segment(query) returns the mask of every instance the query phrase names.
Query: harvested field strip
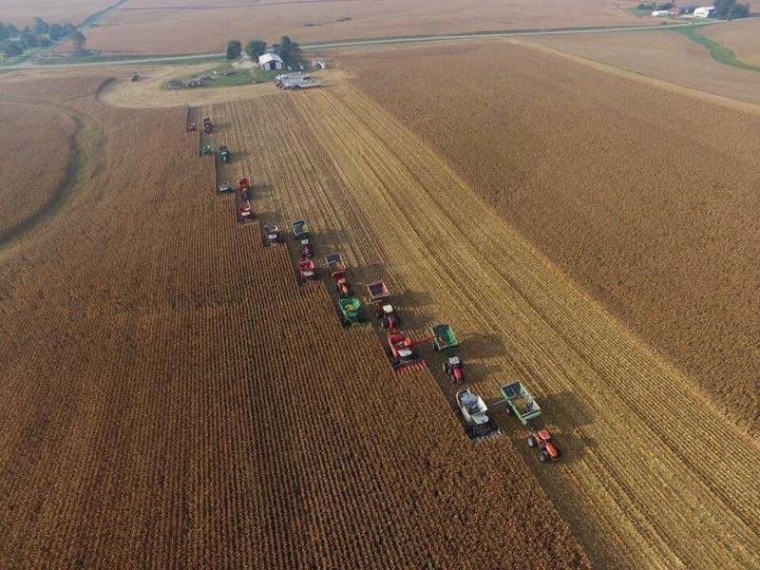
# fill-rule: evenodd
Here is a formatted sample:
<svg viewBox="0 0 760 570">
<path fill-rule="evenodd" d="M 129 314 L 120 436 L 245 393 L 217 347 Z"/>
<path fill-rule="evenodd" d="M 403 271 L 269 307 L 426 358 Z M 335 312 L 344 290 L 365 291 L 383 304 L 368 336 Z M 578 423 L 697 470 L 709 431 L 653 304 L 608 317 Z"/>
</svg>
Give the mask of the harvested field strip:
<svg viewBox="0 0 760 570">
<path fill-rule="evenodd" d="M 569 459 L 553 472 L 536 472 L 599 566 L 662 568 L 744 568 L 760 563 L 756 550 L 745 546 L 758 543 L 758 462 L 747 456 L 746 447 L 752 447 L 687 380 L 616 323 L 489 210 L 448 168 L 384 111 L 350 88 L 337 87 L 316 93 L 300 93 L 292 97 L 226 105 L 215 110 L 229 115 L 242 145 L 252 153 L 240 167 L 275 182 L 275 190 L 256 200 L 260 210 L 285 219 L 306 218 L 312 224 L 319 253 L 339 243 L 364 282 L 364 277 L 385 277 L 399 294 L 401 312 L 414 334 L 421 335 L 435 322 L 451 322 L 462 341 L 462 352 L 478 392 L 494 400 L 498 386 L 516 377 L 526 381 L 544 406 L 546 422 L 556 431 Z M 522 445 L 525 430 L 509 423 L 506 430 Z M 500 450 L 511 447 L 508 437 L 487 444 Z M 438 380 L 450 399 L 454 390 Z M 266 120 L 270 112 L 277 112 L 277 123 Z"/>
</svg>

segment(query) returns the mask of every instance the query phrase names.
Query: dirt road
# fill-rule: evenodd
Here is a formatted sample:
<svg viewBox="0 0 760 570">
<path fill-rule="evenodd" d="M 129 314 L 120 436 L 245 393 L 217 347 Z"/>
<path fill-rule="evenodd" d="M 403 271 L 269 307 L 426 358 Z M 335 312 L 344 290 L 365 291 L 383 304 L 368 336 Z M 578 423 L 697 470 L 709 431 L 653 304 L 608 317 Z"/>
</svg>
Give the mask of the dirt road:
<svg viewBox="0 0 760 570">
<path fill-rule="evenodd" d="M 462 352 L 474 388 L 492 402 L 498 399 L 498 386 L 517 378 L 528 384 L 543 405 L 545 422 L 556 431 L 567 460 L 547 470 L 525 451 L 540 481 L 584 545 L 597 568 L 747 568 L 760 566 L 760 504 L 758 447 L 729 425 L 690 381 L 622 327 L 500 219 L 441 161 L 391 116 L 348 85 L 342 84 L 313 92 L 291 93 L 214 106 L 211 116 L 225 127 L 225 141 L 238 155 L 221 177 L 251 175 L 261 184 L 254 205 L 264 221 L 306 218 L 315 230 L 320 251 L 342 249 L 362 283 L 383 276 L 397 292 L 402 314 L 414 334 L 421 335 L 435 322 L 449 321 L 462 339 Z M 486 445 L 523 447 L 527 430 L 506 417 L 499 418 L 508 435 Z M 441 387 L 451 399 L 452 389 L 439 377 Z"/>
</svg>

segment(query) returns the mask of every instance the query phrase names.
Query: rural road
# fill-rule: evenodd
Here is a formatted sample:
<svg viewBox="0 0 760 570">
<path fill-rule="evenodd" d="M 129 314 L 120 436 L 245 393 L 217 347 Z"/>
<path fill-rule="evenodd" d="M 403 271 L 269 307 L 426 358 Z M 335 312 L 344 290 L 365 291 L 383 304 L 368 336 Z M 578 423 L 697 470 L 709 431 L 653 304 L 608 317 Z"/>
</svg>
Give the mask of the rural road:
<svg viewBox="0 0 760 570">
<path fill-rule="evenodd" d="M 480 32 L 460 34 L 451 34 L 353 40 L 307 44 L 301 46 L 303 50 L 311 50 L 328 48 L 333 49 L 378 45 L 440 42 L 507 38 L 518 37 L 602 33 L 665 30 L 683 27 L 712 25 L 726 22 L 710 20 L 706 22 L 677 24 L 659 27 L 653 26 L 631 26 L 600 28 L 579 28 L 552 30 L 539 30 L 492 32 Z M 0 70 L 49 69 L 81 68 L 103 66 L 180 62 L 188 60 L 223 57 L 223 52 L 172 56 L 135 58 L 115 61 L 102 61 L 75 63 L 38 64 L 27 62 L 0 67 Z"/>
</svg>

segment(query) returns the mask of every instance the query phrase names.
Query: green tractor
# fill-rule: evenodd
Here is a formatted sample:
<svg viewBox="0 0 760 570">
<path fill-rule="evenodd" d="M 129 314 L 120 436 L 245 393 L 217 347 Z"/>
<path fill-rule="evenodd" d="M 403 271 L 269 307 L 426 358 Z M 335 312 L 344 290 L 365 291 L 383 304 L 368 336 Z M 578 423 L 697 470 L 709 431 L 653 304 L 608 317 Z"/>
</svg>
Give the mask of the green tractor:
<svg viewBox="0 0 760 570">
<path fill-rule="evenodd" d="M 213 154 L 213 150 L 212 146 L 207 144 L 202 147 L 200 153 L 201 156 L 208 156 Z"/>
<path fill-rule="evenodd" d="M 357 297 L 354 296 L 350 297 L 339 299 L 338 304 L 342 319 L 342 325 L 346 327 L 365 324 L 367 321 L 363 314 L 361 301 Z"/>
<path fill-rule="evenodd" d="M 224 145 L 219 147 L 219 155 L 223 163 L 229 163 L 231 159 L 231 153 L 227 146 L 224 146 Z"/>
</svg>

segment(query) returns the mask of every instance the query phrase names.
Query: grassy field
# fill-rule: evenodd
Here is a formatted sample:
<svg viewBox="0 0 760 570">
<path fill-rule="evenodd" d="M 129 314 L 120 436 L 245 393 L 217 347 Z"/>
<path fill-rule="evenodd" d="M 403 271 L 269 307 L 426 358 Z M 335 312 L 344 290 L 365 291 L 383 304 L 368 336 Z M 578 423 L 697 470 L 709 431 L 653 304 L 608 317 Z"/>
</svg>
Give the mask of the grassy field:
<svg viewBox="0 0 760 570">
<path fill-rule="evenodd" d="M 719 43 L 734 52 L 740 61 L 753 66 L 760 66 L 760 20 L 754 19 L 745 21 L 735 20 L 725 25 L 713 26 L 701 31 L 703 35 Z M 756 6 L 757 10 L 760 10 L 760 6 Z"/>
<path fill-rule="evenodd" d="M 679 28 L 672 30 L 683 35 L 707 49 L 714 60 L 725 65 L 729 65 L 741 69 L 756 71 L 760 72 L 760 66 L 750 65 L 737 59 L 735 53 L 730 49 L 716 41 L 704 35 L 701 28 Z"/>
<path fill-rule="evenodd" d="M 102 10 L 115 3 L 117 0 L 68 0 L 64 2 L 57 0 L 3 0 L 0 21 L 11 22 L 21 28 L 25 25 L 32 25 L 34 17 L 41 17 L 49 23 L 63 23 L 68 22 L 79 24 L 92 14 Z"/>
</svg>

